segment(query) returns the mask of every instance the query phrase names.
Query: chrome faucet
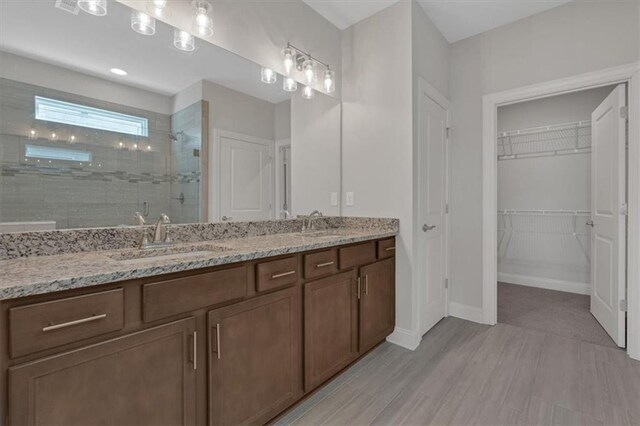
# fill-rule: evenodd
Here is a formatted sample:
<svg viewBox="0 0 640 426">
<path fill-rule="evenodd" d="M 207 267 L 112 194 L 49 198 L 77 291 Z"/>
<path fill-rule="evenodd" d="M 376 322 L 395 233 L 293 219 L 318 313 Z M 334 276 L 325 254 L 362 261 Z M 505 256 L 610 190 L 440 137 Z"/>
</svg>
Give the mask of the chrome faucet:
<svg viewBox="0 0 640 426">
<path fill-rule="evenodd" d="M 165 247 L 172 244 L 167 232 L 166 225 L 170 223 L 169 217 L 162 213 L 154 225 L 153 239 L 149 242 L 149 233 L 147 228 L 143 228 L 141 240 L 139 245 L 140 249 L 145 249 Z M 140 213 L 136 212 L 135 216 L 138 220 L 139 226 L 144 226 L 146 222 Z"/>
<path fill-rule="evenodd" d="M 305 224 L 305 222 L 303 222 L 302 231 L 303 232 L 315 230 L 314 218 L 318 217 L 322 217 L 322 213 L 318 210 L 314 210 L 308 217 Z"/>
</svg>

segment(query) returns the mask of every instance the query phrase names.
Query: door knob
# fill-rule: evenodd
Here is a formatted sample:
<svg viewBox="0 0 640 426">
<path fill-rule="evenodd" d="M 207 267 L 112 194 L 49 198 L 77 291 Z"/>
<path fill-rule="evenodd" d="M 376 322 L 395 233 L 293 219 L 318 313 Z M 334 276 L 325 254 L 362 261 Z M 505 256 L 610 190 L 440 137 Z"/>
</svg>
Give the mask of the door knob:
<svg viewBox="0 0 640 426">
<path fill-rule="evenodd" d="M 589 226 L 594 227 L 594 223 L 593 220 L 590 220 L 585 223 L 585 224 Z"/>
<path fill-rule="evenodd" d="M 222 221 L 228 221 L 233 219 L 233 217 L 223 216 L 221 218 Z"/>
<path fill-rule="evenodd" d="M 430 230 L 432 230 L 436 228 L 436 225 L 428 226 L 430 225 L 424 224 L 422 228 L 423 231 L 426 232 Z"/>
</svg>

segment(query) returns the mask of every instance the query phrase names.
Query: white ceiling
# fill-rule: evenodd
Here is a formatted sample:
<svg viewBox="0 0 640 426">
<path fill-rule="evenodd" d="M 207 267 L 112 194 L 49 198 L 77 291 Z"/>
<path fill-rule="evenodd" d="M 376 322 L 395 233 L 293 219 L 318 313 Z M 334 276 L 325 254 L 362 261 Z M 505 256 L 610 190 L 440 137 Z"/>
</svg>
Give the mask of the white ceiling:
<svg viewBox="0 0 640 426">
<path fill-rule="evenodd" d="M 426 13 L 447 40 L 452 43 L 544 11 L 572 0 L 417 0 Z M 302 0 L 339 28 L 344 29 L 353 24 L 374 14 L 398 1 L 409 1 L 407 0 Z"/>
<path fill-rule="evenodd" d="M 136 33 L 130 29 L 130 8 L 110 0 L 107 16 L 97 18 L 81 11 L 77 16 L 54 7 L 54 0 L 30 0 L 10 1 L 0 0 L 0 49 L 15 54 L 165 95 L 173 95 L 201 80 L 207 80 L 273 103 L 289 99 L 290 94 L 282 90 L 280 84 L 266 85 L 260 81 L 260 66 L 248 60 L 202 40 L 196 40 L 197 50 L 189 55 L 172 48 L 173 28 L 159 21 L 156 22 L 156 35 L 144 36 Z M 128 76 L 118 77 L 108 71 L 114 67 L 127 70 Z"/>
</svg>

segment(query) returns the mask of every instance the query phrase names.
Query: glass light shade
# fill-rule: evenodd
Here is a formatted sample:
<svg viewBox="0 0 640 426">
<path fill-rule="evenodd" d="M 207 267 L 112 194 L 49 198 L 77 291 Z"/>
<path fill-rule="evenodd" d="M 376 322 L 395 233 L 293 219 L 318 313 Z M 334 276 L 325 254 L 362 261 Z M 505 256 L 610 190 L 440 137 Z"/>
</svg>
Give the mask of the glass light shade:
<svg viewBox="0 0 640 426">
<path fill-rule="evenodd" d="M 156 24 L 156 19 L 142 12 L 132 11 L 131 14 L 131 28 L 138 33 L 145 35 L 154 35 L 156 30 L 155 28 Z"/>
<path fill-rule="evenodd" d="M 314 68 L 315 64 L 314 63 L 311 59 L 308 59 L 303 62 L 302 68 L 304 75 L 305 82 L 308 84 L 312 84 L 316 81 L 316 76 Z"/>
<path fill-rule="evenodd" d="M 187 52 L 191 52 L 195 50 L 195 41 L 194 36 L 187 32 L 176 28 L 174 28 L 174 37 L 173 46 L 177 49 Z"/>
<path fill-rule="evenodd" d="M 315 91 L 309 86 L 305 86 L 303 89 L 302 94 L 302 98 L 307 99 L 313 99 L 315 96 Z"/>
<path fill-rule="evenodd" d="M 264 67 L 262 67 L 261 72 L 261 81 L 267 84 L 271 84 L 275 83 L 277 79 L 277 75 L 272 69 Z"/>
<path fill-rule="evenodd" d="M 167 17 L 171 15 L 166 9 L 167 4 L 167 0 L 151 0 L 147 5 L 147 10 L 152 14 L 159 17 Z"/>
<path fill-rule="evenodd" d="M 213 23 L 212 19 L 210 15 L 212 9 L 210 3 L 203 1 L 195 1 L 193 4 L 195 17 L 194 28 L 198 35 L 204 38 L 210 38 L 213 34 Z"/>
<path fill-rule="evenodd" d="M 165 8 L 167 4 L 167 0 L 152 0 L 153 5 L 156 9 L 160 9 L 161 10 Z"/>
<path fill-rule="evenodd" d="M 326 93 L 333 93 L 335 90 L 335 73 L 328 69 L 324 72 L 324 88 Z"/>
<path fill-rule="evenodd" d="M 283 80 L 283 90 L 289 92 L 293 92 L 297 90 L 297 83 L 293 78 L 289 77 L 285 77 Z"/>
<path fill-rule="evenodd" d="M 291 73 L 295 64 L 295 60 L 294 51 L 290 48 L 285 48 L 283 51 L 283 64 L 285 73 L 288 75 Z"/>
<path fill-rule="evenodd" d="M 38 133 L 35 129 L 31 128 L 28 134 L 28 138 L 31 139 L 37 139 L 38 137 Z"/>
<path fill-rule="evenodd" d="M 82 10 L 92 15 L 97 16 L 103 16 L 107 15 L 107 0 L 78 0 L 78 7 Z"/>
</svg>

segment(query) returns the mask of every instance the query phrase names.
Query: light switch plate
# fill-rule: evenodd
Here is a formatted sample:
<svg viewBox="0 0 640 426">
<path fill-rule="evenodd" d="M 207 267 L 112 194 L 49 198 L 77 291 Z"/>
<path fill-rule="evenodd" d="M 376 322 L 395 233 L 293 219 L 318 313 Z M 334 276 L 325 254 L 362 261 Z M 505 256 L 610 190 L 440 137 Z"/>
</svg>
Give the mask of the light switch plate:
<svg viewBox="0 0 640 426">
<path fill-rule="evenodd" d="M 346 205 L 349 206 L 353 206 L 354 204 L 354 193 L 352 192 L 347 192 L 346 195 Z"/>
<path fill-rule="evenodd" d="M 330 204 L 331 202 L 331 206 L 337 206 L 338 204 L 338 193 L 336 192 L 331 192 L 330 199 L 331 197 Z"/>
</svg>

